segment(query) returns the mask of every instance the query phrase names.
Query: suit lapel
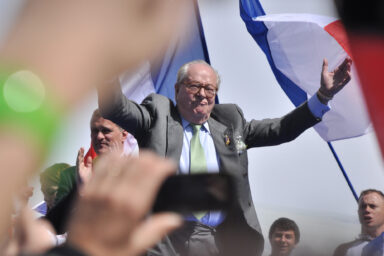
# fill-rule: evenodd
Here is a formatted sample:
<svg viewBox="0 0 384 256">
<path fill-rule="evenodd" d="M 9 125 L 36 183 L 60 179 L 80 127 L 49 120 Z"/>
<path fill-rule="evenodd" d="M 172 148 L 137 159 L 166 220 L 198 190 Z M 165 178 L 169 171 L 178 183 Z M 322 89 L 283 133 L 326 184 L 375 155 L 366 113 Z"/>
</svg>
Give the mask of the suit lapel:
<svg viewBox="0 0 384 256">
<path fill-rule="evenodd" d="M 220 172 L 228 173 L 234 175 L 239 173 L 238 167 L 238 163 L 239 159 L 232 139 L 233 130 L 229 128 L 212 118 L 208 120 L 209 127 L 215 146 L 216 152 L 220 159 Z"/>
<path fill-rule="evenodd" d="M 183 141 L 183 129 L 181 121 L 181 119 L 178 113 L 172 112 L 171 116 L 167 116 L 167 142 L 165 156 L 168 158 L 172 159 L 177 163 L 179 163 L 182 149 Z"/>
</svg>

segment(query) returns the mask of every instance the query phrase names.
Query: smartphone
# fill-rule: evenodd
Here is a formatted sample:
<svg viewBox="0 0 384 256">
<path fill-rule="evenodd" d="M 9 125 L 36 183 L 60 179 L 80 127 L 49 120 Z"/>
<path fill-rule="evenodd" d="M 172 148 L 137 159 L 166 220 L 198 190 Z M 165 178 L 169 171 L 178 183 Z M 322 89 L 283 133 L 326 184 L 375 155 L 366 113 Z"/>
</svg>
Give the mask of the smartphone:
<svg viewBox="0 0 384 256">
<path fill-rule="evenodd" d="M 234 183 L 230 175 L 216 173 L 214 174 L 175 175 L 169 178 L 165 181 L 160 190 L 154 203 L 153 212 L 171 211 L 186 214 L 199 211 L 216 210 L 225 210 L 230 209 L 234 201 L 235 197 Z"/>
</svg>

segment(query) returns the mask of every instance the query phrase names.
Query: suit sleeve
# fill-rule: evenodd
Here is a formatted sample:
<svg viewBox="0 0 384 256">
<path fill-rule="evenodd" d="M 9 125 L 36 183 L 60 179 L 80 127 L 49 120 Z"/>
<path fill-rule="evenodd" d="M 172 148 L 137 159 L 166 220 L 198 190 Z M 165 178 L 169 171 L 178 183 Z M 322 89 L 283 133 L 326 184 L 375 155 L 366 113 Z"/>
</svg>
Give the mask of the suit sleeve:
<svg viewBox="0 0 384 256">
<path fill-rule="evenodd" d="M 269 146 L 276 145 L 294 140 L 297 137 L 307 129 L 321 121 L 319 118 L 315 118 L 309 109 L 306 102 L 291 112 L 281 118 L 258 120 L 253 120 L 249 122 L 245 122 L 244 131 L 244 135 L 245 143 L 248 148 L 264 146 Z M 238 108 L 239 113 L 242 115 L 242 111 Z"/>
<path fill-rule="evenodd" d="M 140 138 L 144 135 L 144 131 L 147 131 L 151 125 L 151 115 L 147 108 L 143 105 L 138 104 L 132 101 L 127 99 L 122 93 L 119 86 L 115 85 L 108 88 L 108 91 L 104 90 L 104 91 L 99 90 L 98 95 L 99 109 L 103 117 L 117 124 L 130 133 L 136 138 Z M 144 101 L 150 101 L 150 97 L 143 101 Z"/>
</svg>

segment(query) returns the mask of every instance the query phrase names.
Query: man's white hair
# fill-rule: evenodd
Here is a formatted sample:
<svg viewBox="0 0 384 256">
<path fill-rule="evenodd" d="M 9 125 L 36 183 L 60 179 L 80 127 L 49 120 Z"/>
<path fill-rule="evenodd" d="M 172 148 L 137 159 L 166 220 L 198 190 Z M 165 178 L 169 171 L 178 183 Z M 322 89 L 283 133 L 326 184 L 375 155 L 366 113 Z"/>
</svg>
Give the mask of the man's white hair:
<svg viewBox="0 0 384 256">
<path fill-rule="evenodd" d="M 177 79 L 176 83 L 180 83 L 185 79 L 186 79 L 188 71 L 190 66 L 194 64 L 204 64 L 212 68 L 212 69 L 216 75 L 217 79 L 216 83 L 217 89 L 218 90 L 220 86 L 221 80 L 219 73 L 209 64 L 206 61 L 202 60 L 196 60 L 186 63 L 182 66 L 180 68 L 178 71 L 177 75 Z"/>
</svg>

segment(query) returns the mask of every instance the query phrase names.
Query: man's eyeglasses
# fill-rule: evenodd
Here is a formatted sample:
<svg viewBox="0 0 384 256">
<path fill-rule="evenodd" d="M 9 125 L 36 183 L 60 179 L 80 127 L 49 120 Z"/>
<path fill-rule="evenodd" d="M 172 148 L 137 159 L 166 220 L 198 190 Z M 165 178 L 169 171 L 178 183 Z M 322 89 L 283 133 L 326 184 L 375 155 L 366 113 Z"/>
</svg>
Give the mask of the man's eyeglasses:
<svg viewBox="0 0 384 256">
<path fill-rule="evenodd" d="M 196 83 L 190 83 L 188 84 L 184 83 L 184 86 L 185 84 L 187 90 L 191 93 L 195 94 L 199 92 L 200 92 L 201 88 L 203 88 L 207 97 L 211 98 L 215 96 L 216 94 L 217 89 L 211 86 L 206 86 L 202 84 Z"/>
</svg>

